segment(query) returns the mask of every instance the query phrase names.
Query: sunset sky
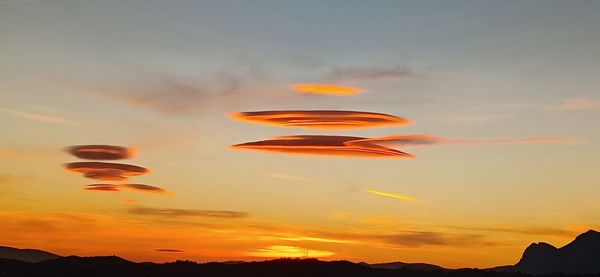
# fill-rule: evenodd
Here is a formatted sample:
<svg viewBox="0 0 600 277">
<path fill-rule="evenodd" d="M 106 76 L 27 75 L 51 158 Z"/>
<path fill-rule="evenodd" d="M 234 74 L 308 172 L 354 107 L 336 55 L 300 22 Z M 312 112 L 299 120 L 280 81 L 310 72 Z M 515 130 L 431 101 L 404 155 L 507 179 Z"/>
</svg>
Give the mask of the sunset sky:
<svg viewBox="0 0 600 277">
<path fill-rule="evenodd" d="M 487 267 L 515 263 L 530 242 L 545 241 L 560 247 L 579 233 L 600 225 L 600 1 L 312 1 L 0 0 L 0 245 L 47 250 L 62 255 L 118 255 L 134 261 L 168 261 L 183 259 L 198 261 L 257 260 L 308 255 L 326 260 L 427 262 L 449 267 Z M 102 144 L 124 148 L 101 148 Z"/>
</svg>

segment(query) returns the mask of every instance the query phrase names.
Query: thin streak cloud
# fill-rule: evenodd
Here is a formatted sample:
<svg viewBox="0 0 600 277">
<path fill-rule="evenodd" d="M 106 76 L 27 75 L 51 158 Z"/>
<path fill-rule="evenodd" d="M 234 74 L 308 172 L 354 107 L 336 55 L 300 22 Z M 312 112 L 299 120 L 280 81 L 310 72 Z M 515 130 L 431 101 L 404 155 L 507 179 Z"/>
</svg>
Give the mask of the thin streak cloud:
<svg viewBox="0 0 600 277">
<path fill-rule="evenodd" d="M 411 196 L 404 194 L 385 192 L 372 189 L 362 189 L 362 191 L 375 195 L 387 197 L 394 198 L 410 202 L 414 202 L 418 200 L 417 199 Z"/>
</svg>

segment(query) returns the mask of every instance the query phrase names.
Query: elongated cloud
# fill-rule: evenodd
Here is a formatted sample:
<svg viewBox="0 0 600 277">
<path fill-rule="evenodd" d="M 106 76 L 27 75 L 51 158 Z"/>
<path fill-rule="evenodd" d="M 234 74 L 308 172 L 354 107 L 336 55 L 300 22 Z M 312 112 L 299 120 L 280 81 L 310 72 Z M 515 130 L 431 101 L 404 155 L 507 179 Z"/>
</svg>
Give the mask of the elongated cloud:
<svg viewBox="0 0 600 277">
<path fill-rule="evenodd" d="M 394 198 L 410 202 L 414 202 L 418 200 L 417 199 L 411 196 L 403 194 L 386 192 L 376 190 L 372 189 L 362 189 L 362 191 L 376 195 L 381 196 Z"/>
<path fill-rule="evenodd" d="M 102 191 L 115 192 L 120 191 L 119 187 L 118 185 L 108 184 L 91 184 L 93 185 L 88 185 L 84 188 L 85 190 L 94 191 Z"/>
<path fill-rule="evenodd" d="M 280 258 L 284 257 L 287 258 L 298 258 L 307 256 L 313 258 L 325 257 L 330 256 L 336 254 L 330 251 L 324 250 L 320 250 L 301 248 L 296 246 L 276 245 L 266 247 L 257 249 L 254 251 L 246 253 L 247 255 L 255 257 L 259 257 Z"/>
<path fill-rule="evenodd" d="M 185 251 L 177 249 L 172 249 L 168 248 L 166 249 L 156 249 L 155 251 L 159 252 L 174 253 L 182 253 Z"/>
<path fill-rule="evenodd" d="M 71 154 L 81 159 L 100 160 L 111 160 L 128 159 L 132 157 L 137 151 L 137 150 L 133 148 L 129 148 L 121 146 L 103 145 L 81 145 L 77 146 L 72 146 L 67 148 L 67 151 Z"/>
<path fill-rule="evenodd" d="M 406 125 L 412 123 L 411 121 L 406 119 L 387 114 L 355 111 L 333 110 L 284 110 L 280 111 L 260 111 L 233 113 L 232 117 L 238 120 L 275 126 L 288 127 L 300 127 L 314 129 L 354 129 L 395 125 Z"/>
<path fill-rule="evenodd" d="M 143 184 L 90 184 L 85 187 L 86 190 L 95 191 L 120 191 L 124 189 L 134 190 L 134 191 L 150 193 L 162 194 L 166 194 L 169 192 L 162 188 L 154 186 Z"/>
<path fill-rule="evenodd" d="M 341 136 L 315 135 L 299 135 L 297 136 L 287 136 L 277 137 L 267 140 L 238 144 L 231 147 L 235 149 L 253 150 L 293 154 L 319 155 L 338 156 L 373 157 L 406 158 L 415 157 L 410 154 L 375 144 L 371 143 L 352 144 L 351 142 L 366 139 L 361 137 Z"/>
<path fill-rule="evenodd" d="M 203 217 L 226 218 L 243 218 L 248 216 L 248 214 L 244 212 L 235 211 L 213 210 L 204 210 L 182 209 L 156 208 L 144 207 L 132 207 L 126 211 L 131 214 L 144 215 L 154 216 L 173 217 Z"/>
<path fill-rule="evenodd" d="M 567 142 L 572 140 L 571 138 L 559 137 L 534 137 L 514 138 L 492 139 L 481 139 L 459 138 L 448 138 L 429 135 L 417 134 L 415 135 L 392 135 L 383 137 L 362 139 L 348 142 L 349 145 L 367 145 L 374 144 L 389 147 L 404 147 L 419 146 L 442 145 L 467 145 L 490 144 L 501 144 L 524 143 L 540 143 Z"/>
<path fill-rule="evenodd" d="M 362 90 L 358 88 L 339 85 L 333 84 L 322 84 L 306 83 L 297 84 L 293 85 L 293 88 L 296 92 L 308 94 L 316 94 L 339 95 L 352 95 L 357 94 L 362 92 Z"/>
<path fill-rule="evenodd" d="M 65 164 L 65 169 L 78 173 L 82 173 L 84 177 L 97 180 L 101 180 L 120 181 L 128 179 L 128 177 L 145 174 L 150 172 L 148 169 L 138 166 L 126 164 L 99 162 L 74 162 Z"/>
<path fill-rule="evenodd" d="M 447 138 L 428 135 L 396 135 L 374 138 L 369 138 L 345 136 L 313 135 L 298 135 L 296 136 L 282 136 L 260 141 L 244 143 L 231 146 L 234 149 L 252 150 L 292 154 L 320 155 L 337 156 L 407 158 L 413 158 L 414 156 L 408 153 L 397 150 L 394 148 L 403 147 L 440 145 L 467 145 L 490 144 L 531 143 L 563 142 L 570 141 L 570 138 L 550 137 L 538 137 L 495 139 L 479 139 Z"/>
</svg>

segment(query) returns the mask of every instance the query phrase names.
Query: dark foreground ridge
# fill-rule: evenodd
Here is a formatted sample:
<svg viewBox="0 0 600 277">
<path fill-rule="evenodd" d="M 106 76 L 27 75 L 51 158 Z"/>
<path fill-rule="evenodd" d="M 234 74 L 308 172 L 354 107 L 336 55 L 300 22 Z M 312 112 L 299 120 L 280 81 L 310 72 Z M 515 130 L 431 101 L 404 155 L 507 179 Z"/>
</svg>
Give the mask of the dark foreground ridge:
<svg viewBox="0 0 600 277">
<path fill-rule="evenodd" d="M 64 257 L 38 250 L 25 250 L 3 247 L 12 257 L 5 255 L 0 260 L 0 277 L 11 276 L 87 276 L 91 277 L 102 276 L 118 277 L 125 276 L 146 276 L 150 277 L 175 276 L 296 276 L 342 276 L 353 277 L 372 276 L 385 277 L 389 276 L 442 277 L 467 276 L 488 277 L 500 276 L 511 277 L 540 275 L 549 276 L 600 276 L 600 233 L 591 230 L 580 235 L 572 242 L 560 248 L 544 243 L 532 243 L 525 251 L 520 261 L 515 266 L 505 266 L 488 269 L 447 269 L 431 264 L 397 262 L 378 264 L 356 263 L 345 261 L 320 261 L 316 259 L 281 259 L 257 262 L 214 262 L 201 264 L 188 261 L 180 261 L 169 263 L 135 263 L 116 256 L 90 257 L 82 257 L 72 256 Z M 45 258 L 40 261 L 24 260 L 31 259 L 31 252 L 36 259 Z"/>
</svg>

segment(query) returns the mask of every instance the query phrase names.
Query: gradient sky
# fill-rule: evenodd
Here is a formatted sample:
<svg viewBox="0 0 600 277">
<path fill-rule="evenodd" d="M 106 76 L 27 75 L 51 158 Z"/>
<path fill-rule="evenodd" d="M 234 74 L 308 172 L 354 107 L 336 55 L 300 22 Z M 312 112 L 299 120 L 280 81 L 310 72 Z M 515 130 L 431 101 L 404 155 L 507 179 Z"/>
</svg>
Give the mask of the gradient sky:
<svg viewBox="0 0 600 277">
<path fill-rule="evenodd" d="M 42 249 L 66 255 L 117 255 L 136 261 L 187 259 L 198 261 L 253 260 L 285 256 L 308 256 L 371 262 L 401 261 L 434 263 L 449 267 L 482 267 L 516 263 L 527 244 L 542 240 L 559 246 L 573 239 L 577 233 L 600 226 L 600 54 L 600 1 L 302 1 L 0 0 L 0 222 L 0 245 Z M 450 142 L 399 149 L 415 155 L 417 159 L 390 159 L 277 154 L 231 149 L 231 145 L 290 135 L 332 135 L 370 138 L 406 134 L 430 134 Z M 150 168 L 151 174 L 134 177 L 127 183 L 155 185 L 170 193 L 145 193 L 124 185 L 119 192 L 84 190 L 85 185 L 99 183 L 63 169 L 63 163 L 82 161 L 64 151 L 65 147 L 90 144 L 118 145 L 137 148 L 138 154 L 123 162 Z M 234 120 L 231 112 L 285 110 L 345 110 L 384 113 L 412 120 L 415 124 L 353 130 L 321 130 L 277 127 Z M 332 83 L 361 89 L 363 93 L 352 95 L 313 95 L 296 93 L 292 86 L 299 83 Z"/>
</svg>

